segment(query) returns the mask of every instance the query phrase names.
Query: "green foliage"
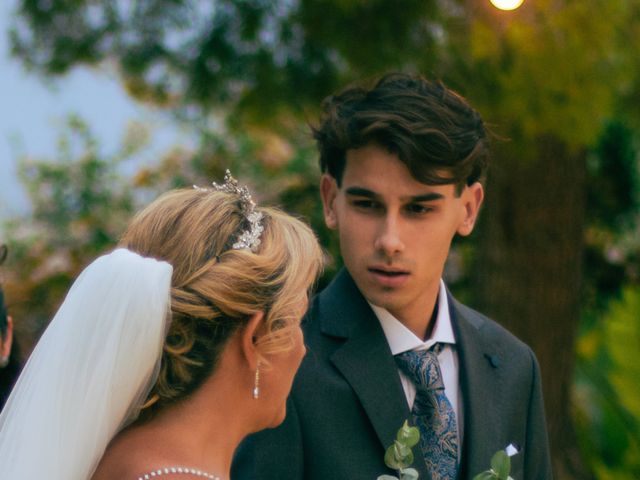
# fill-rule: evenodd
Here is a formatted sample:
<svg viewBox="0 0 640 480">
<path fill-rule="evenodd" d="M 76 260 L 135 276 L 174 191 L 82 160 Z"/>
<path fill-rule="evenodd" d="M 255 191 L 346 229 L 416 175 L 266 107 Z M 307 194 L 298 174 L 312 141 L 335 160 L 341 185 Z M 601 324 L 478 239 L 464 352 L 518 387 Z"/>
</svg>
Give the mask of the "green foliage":
<svg viewBox="0 0 640 480">
<path fill-rule="evenodd" d="M 377 480 L 417 480 L 419 476 L 418 472 L 414 469 L 409 467 L 414 463 L 414 456 L 412 448 L 418 444 L 420 439 L 420 433 L 417 427 L 409 427 L 407 420 L 398 431 L 396 439 L 392 445 L 388 447 L 385 453 L 384 460 L 387 467 L 398 471 L 399 477 L 388 475 L 377 476 Z M 491 468 L 474 476 L 473 480 L 514 480 L 510 477 L 511 463 L 509 455 L 503 450 L 499 450 L 491 459 Z"/>
<path fill-rule="evenodd" d="M 634 34 L 629 25 L 629 17 L 638 16 L 638 6 L 632 1 L 589 0 L 578 2 L 530 2 L 513 15 L 501 15 L 488 8 L 482 9 L 471 19 L 467 46 L 471 56 L 463 55 L 463 61 L 475 66 L 479 81 L 470 82 L 470 95 L 492 119 L 505 126 L 508 118 L 512 123 L 508 133 L 513 138 L 532 138 L 550 132 L 574 146 L 592 142 L 600 130 L 603 122 L 613 110 L 617 99 L 615 92 L 626 92 L 629 84 L 636 77 L 628 71 L 637 60 L 628 45 Z"/>
<path fill-rule="evenodd" d="M 489 120 L 514 139 L 534 139 L 541 134 L 552 133 L 575 147 L 592 142 L 613 111 L 638 113 L 623 101 L 634 96 L 634 85 L 640 84 L 638 58 L 632 47 L 639 31 L 640 7 L 634 0 L 584 0 L 580 2 L 528 2 L 513 13 L 498 12 L 487 2 L 426 2 L 419 0 L 402 0 L 390 6 L 388 0 L 275 0 L 221 0 L 213 3 L 194 0 L 158 0 L 128 3 L 105 0 L 62 0 L 53 2 L 21 1 L 11 33 L 12 52 L 28 66 L 44 75 L 61 75 L 80 64 L 95 65 L 104 62 L 116 65 L 130 93 L 138 99 L 181 111 L 189 119 L 194 109 L 202 112 L 223 111 L 224 116 L 259 124 L 294 113 L 298 118 L 317 108 L 322 98 L 348 82 L 392 69 L 420 71 L 445 80 L 471 98 Z"/>
<path fill-rule="evenodd" d="M 419 476 L 417 471 L 410 467 L 414 461 L 414 456 L 412 448 L 419 443 L 420 435 L 419 430 L 415 427 L 409 427 L 407 420 L 398 431 L 396 439 L 392 445 L 387 448 L 384 458 L 385 464 L 390 468 L 398 471 L 399 477 L 388 475 L 379 476 L 376 480 L 416 480 Z"/>
<path fill-rule="evenodd" d="M 287 1 L 226 0 L 210 3 L 193 0 L 158 0 L 131 3 L 102 0 L 66 0 L 51 2 L 22 1 L 11 34 L 12 51 L 28 66 L 46 75 L 60 75 L 79 64 L 95 65 L 107 61 L 116 65 L 130 93 L 139 99 L 180 110 L 188 116 L 187 105 L 204 112 L 231 108 L 237 120 L 240 113 L 254 124 L 265 124 L 267 119 L 316 109 L 321 99 L 347 82 L 394 69 L 422 71 L 447 80 L 472 99 L 491 121 L 506 127 L 510 136 L 532 139 L 550 131 L 574 146 L 591 142 L 621 99 L 628 98 L 637 82 L 638 60 L 631 47 L 637 32 L 632 19 L 640 19 L 640 8 L 635 1 L 586 0 L 579 2 L 528 2 L 515 13 L 499 13 L 486 2 L 471 6 L 463 2 L 426 2 L 419 0 L 403 0 L 390 6 L 389 1 L 319 0 Z"/>
<path fill-rule="evenodd" d="M 640 280 L 638 265 L 640 250 L 637 231 L 640 184 L 639 180 L 640 154 L 638 136 L 627 124 L 619 121 L 608 123 L 599 141 L 590 153 L 587 164 L 587 223 L 586 227 L 581 334 L 577 346 L 577 368 L 574 391 L 575 405 L 573 410 L 581 447 L 586 459 L 600 479 L 618 479 L 637 478 L 639 474 L 637 457 L 640 453 L 640 410 L 628 406 L 629 398 L 638 398 L 640 391 L 637 386 L 638 368 L 637 356 L 633 351 L 640 343 L 639 333 L 637 291 Z"/>
<path fill-rule="evenodd" d="M 601 317 L 609 306 L 611 301 L 620 299 L 623 288 L 627 285 L 640 283 L 640 272 L 637 268 L 640 250 L 637 233 L 638 213 L 640 206 L 640 135 L 622 121 L 608 122 L 599 140 L 589 154 L 586 166 L 587 185 L 586 198 L 585 272 L 583 286 L 584 327 L 589 328 L 595 323 L 603 321 Z"/>
<path fill-rule="evenodd" d="M 28 346 L 47 324 L 55 307 L 59 304 L 73 279 L 90 260 L 115 244 L 134 208 L 135 200 L 131 187 L 121 176 L 118 169 L 144 145 L 144 136 L 133 131 L 125 140 L 120 151 L 113 155 L 102 155 L 95 139 L 83 121 L 71 115 L 60 138 L 57 159 L 50 160 L 23 159 L 20 164 L 20 177 L 27 189 L 33 210 L 29 218 L 19 218 L 8 222 L 6 228 L 12 256 L 7 275 L 7 289 L 10 293 L 14 317 L 19 318 L 20 338 Z"/>
<path fill-rule="evenodd" d="M 613 302 L 601 322 L 596 323 L 581 336 L 578 346 L 578 359 L 576 401 L 576 423 L 584 451 L 590 453 L 587 457 L 600 479 L 634 479 L 640 477 L 640 393 L 638 385 L 640 374 L 640 365 L 637 360 L 638 347 L 640 343 L 640 286 L 625 288 L 620 299 Z"/>
<path fill-rule="evenodd" d="M 137 98 L 179 108 L 189 105 L 209 109 L 231 104 L 245 106 L 262 115 L 275 112 L 282 104 L 288 112 L 314 103 L 344 82 L 348 67 L 360 66 L 359 71 L 375 72 L 393 63 L 410 60 L 416 50 L 433 41 L 433 33 L 414 20 L 428 16 L 435 11 L 431 3 L 418 0 L 403 0 L 391 9 L 385 0 L 366 1 L 308 1 L 222 0 L 215 2 L 202 2 L 195 0 L 158 0 L 131 3 L 106 0 L 64 0 L 46 3 L 23 0 L 20 5 L 20 21 L 11 32 L 13 52 L 22 58 L 28 66 L 50 75 L 63 74 L 78 64 L 94 65 L 107 60 L 115 61 L 130 92 Z M 353 38 L 367 39 L 367 48 L 362 48 Z"/>
<path fill-rule="evenodd" d="M 33 209 L 32 217 L 37 227 L 39 237 L 46 236 L 49 246 L 54 249 L 69 247 L 70 241 L 99 251 L 109 244 L 117 233 L 117 226 L 132 209 L 133 199 L 130 191 L 114 189 L 118 179 L 117 166 L 124 159 L 119 156 L 108 158 L 101 158 L 95 140 L 84 123 L 76 117 L 70 117 L 68 123 L 68 133 L 59 139 L 58 158 L 52 162 L 27 159 L 21 162 L 20 173 L 22 181 L 26 185 Z"/>
<path fill-rule="evenodd" d="M 473 480 L 514 480 L 510 477 L 511 463 L 510 458 L 505 451 L 501 450 L 494 454 L 491 460 L 491 469 L 480 473 L 473 478 Z"/>
<path fill-rule="evenodd" d="M 588 181 L 587 200 L 588 206 L 587 213 L 590 224 L 607 231 L 615 232 L 634 224 L 640 204 L 640 179 L 639 162 L 640 158 L 639 135 L 623 122 L 619 121 L 612 121 L 607 123 L 597 143 L 590 154 L 587 166 L 587 175 Z"/>
</svg>

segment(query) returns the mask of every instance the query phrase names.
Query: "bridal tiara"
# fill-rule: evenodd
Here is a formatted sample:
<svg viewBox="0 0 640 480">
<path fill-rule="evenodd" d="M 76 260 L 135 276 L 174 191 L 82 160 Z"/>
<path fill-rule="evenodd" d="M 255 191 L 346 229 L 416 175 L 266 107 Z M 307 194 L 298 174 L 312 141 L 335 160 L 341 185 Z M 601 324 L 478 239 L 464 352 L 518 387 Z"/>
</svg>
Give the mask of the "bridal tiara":
<svg viewBox="0 0 640 480">
<path fill-rule="evenodd" d="M 246 186 L 240 186 L 238 181 L 233 177 L 228 169 L 225 171 L 224 184 L 212 183 L 213 189 L 194 186 L 195 190 L 206 191 L 219 191 L 240 196 L 241 209 L 244 215 L 249 224 L 249 228 L 241 233 L 234 244 L 232 245 L 232 249 L 248 249 L 255 253 L 261 242 L 260 236 L 264 230 L 262 223 L 263 214 L 255 210 L 255 204 L 249 191 Z"/>
</svg>

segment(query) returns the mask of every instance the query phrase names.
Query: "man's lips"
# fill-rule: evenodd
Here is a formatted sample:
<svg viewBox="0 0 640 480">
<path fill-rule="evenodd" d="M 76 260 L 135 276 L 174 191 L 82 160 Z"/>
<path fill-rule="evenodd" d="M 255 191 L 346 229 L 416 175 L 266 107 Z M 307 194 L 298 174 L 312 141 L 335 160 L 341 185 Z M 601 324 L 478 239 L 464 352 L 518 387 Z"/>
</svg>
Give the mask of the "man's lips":
<svg viewBox="0 0 640 480">
<path fill-rule="evenodd" d="M 384 286 L 395 287 L 399 286 L 406 281 L 409 276 L 409 271 L 397 268 L 377 266 L 369 267 L 368 270 L 376 281 L 377 282 Z"/>
<path fill-rule="evenodd" d="M 400 269 L 384 267 L 369 267 L 368 270 L 373 273 L 391 276 L 408 275 L 408 271 Z"/>
</svg>

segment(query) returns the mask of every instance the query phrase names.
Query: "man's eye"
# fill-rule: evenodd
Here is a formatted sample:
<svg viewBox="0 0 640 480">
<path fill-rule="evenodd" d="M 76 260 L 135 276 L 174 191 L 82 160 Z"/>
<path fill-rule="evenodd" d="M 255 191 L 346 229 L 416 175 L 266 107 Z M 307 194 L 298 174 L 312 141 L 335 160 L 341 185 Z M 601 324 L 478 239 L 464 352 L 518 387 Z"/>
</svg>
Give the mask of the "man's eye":
<svg viewBox="0 0 640 480">
<path fill-rule="evenodd" d="M 411 204 L 407 206 L 407 210 L 409 213 L 416 214 L 425 214 L 433 211 L 435 209 L 432 207 L 419 204 Z"/>
</svg>

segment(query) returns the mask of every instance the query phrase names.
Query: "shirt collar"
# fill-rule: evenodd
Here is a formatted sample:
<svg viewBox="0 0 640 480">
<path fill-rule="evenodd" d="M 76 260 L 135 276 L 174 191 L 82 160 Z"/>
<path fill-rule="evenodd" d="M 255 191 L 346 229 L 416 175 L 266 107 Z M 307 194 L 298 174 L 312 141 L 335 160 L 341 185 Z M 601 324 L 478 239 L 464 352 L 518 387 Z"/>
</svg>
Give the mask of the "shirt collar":
<svg viewBox="0 0 640 480">
<path fill-rule="evenodd" d="M 432 335 L 430 338 L 424 341 L 418 337 L 406 327 L 390 313 L 385 309 L 369 303 L 376 316 L 379 320 L 392 353 L 394 355 L 411 350 L 417 350 L 428 349 L 436 343 L 443 343 L 454 344 L 456 343 L 452 328 L 447 295 L 444 282 L 440 279 L 440 285 L 437 304 L 438 310 Z"/>
</svg>

